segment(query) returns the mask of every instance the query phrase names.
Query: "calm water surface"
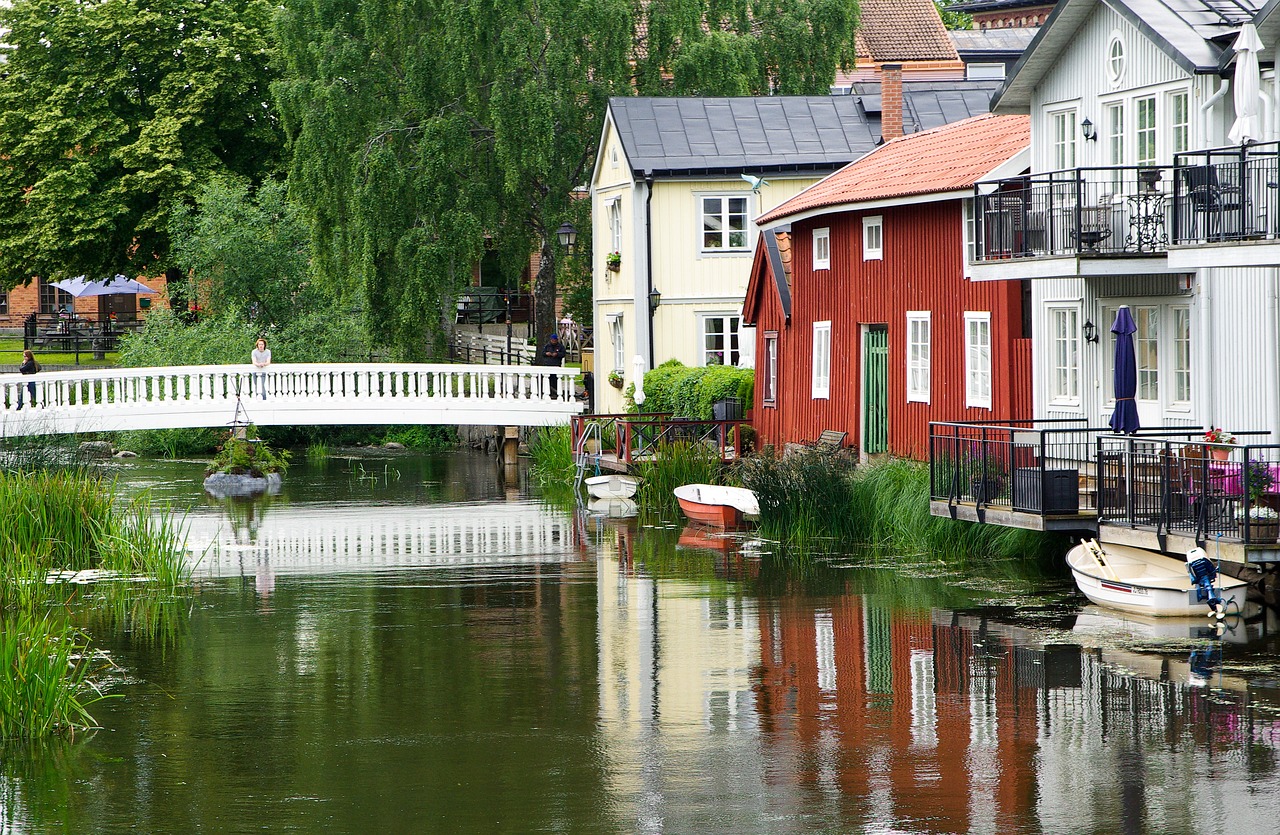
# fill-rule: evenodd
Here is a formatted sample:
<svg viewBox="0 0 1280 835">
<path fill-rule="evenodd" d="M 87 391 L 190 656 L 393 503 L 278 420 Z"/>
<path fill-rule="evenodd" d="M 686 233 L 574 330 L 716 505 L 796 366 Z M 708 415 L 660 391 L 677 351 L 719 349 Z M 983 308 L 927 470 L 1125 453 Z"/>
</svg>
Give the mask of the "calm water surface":
<svg viewBox="0 0 1280 835">
<path fill-rule="evenodd" d="M 5 752 L 0 767 L 0 832 L 270 832 L 1257 833 L 1280 831 L 1280 644 L 1273 616 L 1237 624 L 1220 639 L 1200 621 L 1141 624 L 1079 604 L 1061 573 L 1030 564 L 986 566 L 968 577 L 919 558 L 886 568 L 849 556 L 785 569 L 763 543 L 558 511 L 503 483 L 491 460 L 466 452 L 433 456 L 377 455 L 294 466 L 281 494 L 251 503 L 222 503 L 202 495 L 199 462 L 137 462 L 119 470 L 122 481 L 190 507 L 190 541 L 202 554 L 194 603 L 168 615 L 171 637 L 158 639 L 142 630 L 94 630 L 123 672 L 114 699 L 94 708 L 103 730 L 70 744 Z"/>
</svg>

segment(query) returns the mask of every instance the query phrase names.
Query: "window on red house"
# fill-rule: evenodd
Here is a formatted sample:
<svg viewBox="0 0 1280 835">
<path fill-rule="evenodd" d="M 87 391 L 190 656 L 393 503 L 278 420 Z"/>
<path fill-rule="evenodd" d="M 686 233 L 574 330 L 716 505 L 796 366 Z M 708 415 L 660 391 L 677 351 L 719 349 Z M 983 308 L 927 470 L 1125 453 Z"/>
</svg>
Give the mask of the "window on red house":
<svg viewBox="0 0 1280 835">
<path fill-rule="evenodd" d="M 763 384 L 762 399 L 765 404 L 775 405 L 777 401 L 778 369 L 778 336 L 776 332 L 765 333 L 764 342 L 763 373 Z"/>
</svg>

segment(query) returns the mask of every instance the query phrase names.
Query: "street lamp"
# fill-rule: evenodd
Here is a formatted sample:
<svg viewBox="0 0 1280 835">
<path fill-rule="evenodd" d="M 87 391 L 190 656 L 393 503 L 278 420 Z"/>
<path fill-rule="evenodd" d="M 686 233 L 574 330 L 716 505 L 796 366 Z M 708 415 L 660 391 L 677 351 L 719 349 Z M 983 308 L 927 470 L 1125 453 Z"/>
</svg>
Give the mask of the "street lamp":
<svg viewBox="0 0 1280 835">
<path fill-rule="evenodd" d="M 565 248 L 568 253 L 572 254 L 577 238 L 577 229 L 570 221 L 564 221 L 557 230 L 557 234 L 560 245 Z"/>
</svg>

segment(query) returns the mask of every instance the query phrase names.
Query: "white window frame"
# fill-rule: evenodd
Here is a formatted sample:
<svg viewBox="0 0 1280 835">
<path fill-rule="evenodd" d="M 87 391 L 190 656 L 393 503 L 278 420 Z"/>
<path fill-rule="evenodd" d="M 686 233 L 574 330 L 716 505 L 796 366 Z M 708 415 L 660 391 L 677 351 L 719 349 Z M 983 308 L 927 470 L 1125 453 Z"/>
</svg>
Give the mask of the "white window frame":
<svg viewBox="0 0 1280 835">
<path fill-rule="evenodd" d="M 992 352 L 993 338 L 990 312 L 982 311 L 966 311 L 964 315 L 965 351 L 965 373 L 966 407 L 992 409 L 993 387 L 993 371 Z M 985 345 L 980 341 L 975 341 L 974 336 L 985 334 Z"/>
<path fill-rule="evenodd" d="M 778 401 L 778 344 L 779 336 L 776 331 L 766 331 L 764 337 L 764 367 L 763 371 L 764 389 L 762 393 L 762 402 L 768 406 L 776 406 Z"/>
<path fill-rule="evenodd" d="M 1156 165 L 1160 158 L 1160 114 L 1158 104 L 1158 96 L 1151 94 L 1133 98 L 1134 118 L 1134 165 L 1147 167 Z M 1149 121 L 1144 121 L 1144 107 L 1150 104 Z"/>
<path fill-rule="evenodd" d="M 708 350 L 707 339 L 709 335 L 707 328 L 710 322 L 720 319 L 723 323 L 722 335 L 725 345 L 719 350 L 722 355 L 720 364 L 738 368 L 745 352 L 743 345 L 744 336 L 740 313 L 732 312 L 708 312 L 699 314 L 699 365 L 704 367 L 710 365 L 708 360 L 712 351 Z"/>
<path fill-rule="evenodd" d="M 908 402 L 930 403 L 931 394 L 931 311 L 906 311 L 907 350 L 907 377 L 906 398 Z"/>
<path fill-rule="evenodd" d="M 1127 304 L 1139 330 L 1134 336 L 1135 357 L 1138 365 L 1138 387 L 1135 397 L 1141 408 L 1164 414 L 1183 415 L 1194 411 L 1197 385 L 1195 317 L 1188 299 L 1141 297 L 1127 299 L 1107 298 L 1099 313 L 1103 366 L 1103 394 L 1102 415 L 1111 412 L 1115 405 L 1113 360 L 1115 336 L 1109 331 L 1120 306 Z M 1155 309 L 1155 367 L 1146 367 L 1149 356 L 1144 351 L 1141 337 L 1143 308 Z M 1187 339 L 1180 340 L 1176 325 L 1179 311 L 1185 314 L 1188 330 Z M 1185 387 L 1189 389 L 1190 399 L 1180 399 L 1179 390 L 1179 376 L 1185 378 Z M 1185 345 L 1186 357 L 1179 357 L 1179 348 Z M 1185 358 L 1186 366 L 1180 366 Z"/>
<path fill-rule="evenodd" d="M 625 373 L 625 332 L 623 326 L 623 314 L 611 314 L 608 321 L 613 350 L 614 370 L 619 373 Z"/>
<path fill-rule="evenodd" d="M 1169 305 L 1169 337 L 1171 344 L 1170 380 L 1172 397 L 1170 407 L 1175 410 L 1189 410 L 1194 397 L 1194 381 L 1195 377 L 1193 364 L 1194 348 L 1191 332 L 1191 310 L 1189 304 Z M 1178 326 L 1180 313 L 1184 318 L 1186 329 L 1185 337 L 1179 331 Z M 1184 385 L 1187 397 L 1179 397 L 1180 390 Z"/>
<path fill-rule="evenodd" d="M 1106 58 L 1106 73 L 1109 84 L 1112 89 L 1119 87 L 1124 79 L 1127 63 L 1127 48 L 1124 40 L 1119 32 L 1113 32 L 1108 43 Z"/>
<path fill-rule="evenodd" d="M 1078 116 L 1076 107 L 1070 107 L 1051 112 L 1049 116 L 1051 127 L 1051 138 L 1050 150 L 1052 162 L 1051 170 L 1069 170 L 1077 167 L 1077 146 Z"/>
<path fill-rule="evenodd" d="M 830 399 L 831 343 L 831 321 L 813 322 L 812 341 L 812 391 L 811 396 L 815 399 Z"/>
<path fill-rule="evenodd" d="M 883 260 L 884 234 L 883 215 L 862 217 L 863 237 L 863 261 Z"/>
<path fill-rule="evenodd" d="M 1190 132 L 1190 95 L 1186 88 L 1169 91 L 1165 96 L 1166 104 L 1165 110 L 1167 115 L 1168 123 L 1169 159 L 1177 154 L 1189 152 L 1191 139 Z"/>
<path fill-rule="evenodd" d="M 1007 75 L 1007 66 L 1001 62 L 973 62 L 965 64 L 965 74 L 966 80 L 1003 80 Z"/>
<path fill-rule="evenodd" d="M 1078 305 L 1059 305 L 1047 307 L 1049 345 L 1048 360 L 1048 383 L 1050 404 L 1056 406 L 1067 406 L 1077 408 L 1081 405 L 1081 381 L 1082 343 L 1081 311 Z"/>
<path fill-rule="evenodd" d="M 610 252 L 621 252 L 622 240 L 621 197 L 615 197 L 610 200 L 607 209 L 608 225 L 610 233 Z"/>
<path fill-rule="evenodd" d="M 964 235 L 962 256 L 963 260 L 962 274 L 966 279 L 971 278 L 972 271 L 971 264 L 977 257 L 976 243 L 977 239 L 975 202 L 974 198 L 967 198 L 962 201 L 963 225 Z"/>
<path fill-rule="evenodd" d="M 813 270 L 830 269 L 830 231 L 829 227 L 813 229 Z"/>
<path fill-rule="evenodd" d="M 750 252 L 752 245 L 752 228 L 753 224 L 751 196 L 749 192 L 728 192 L 697 194 L 698 242 L 699 251 L 703 254 L 733 253 L 738 254 Z M 707 230 L 707 219 L 713 215 L 707 212 L 707 203 L 710 199 L 719 201 L 720 209 L 714 216 L 718 218 L 720 223 L 719 234 L 723 245 L 708 247 L 706 243 L 708 234 L 714 234 L 716 230 Z M 733 230 L 729 228 L 730 220 L 736 213 L 730 211 L 732 200 L 743 200 L 743 229 Z M 729 246 L 731 235 L 740 231 L 744 240 L 740 246 Z"/>
</svg>

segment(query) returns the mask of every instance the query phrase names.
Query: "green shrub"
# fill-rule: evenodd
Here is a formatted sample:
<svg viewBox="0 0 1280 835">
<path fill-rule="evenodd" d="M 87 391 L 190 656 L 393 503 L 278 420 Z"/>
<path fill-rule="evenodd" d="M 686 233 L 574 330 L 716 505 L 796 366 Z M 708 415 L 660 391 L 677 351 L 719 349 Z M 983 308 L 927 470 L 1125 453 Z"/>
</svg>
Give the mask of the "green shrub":
<svg viewBox="0 0 1280 835">
<path fill-rule="evenodd" d="M 676 360 L 670 360 L 645 374 L 644 378 L 645 402 L 644 411 L 650 413 L 671 413 L 676 416 L 704 420 L 713 419 L 713 404 L 720 399 L 736 397 L 741 399 L 744 411 L 751 408 L 754 385 L 754 372 L 750 369 L 742 369 L 726 366 L 687 367 Z"/>
<path fill-rule="evenodd" d="M 233 433 L 228 433 L 218 447 L 215 455 L 206 470 L 206 474 L 223 473 L 261 477 L 269 473 L 284 473 L 288 468 L 290 453 L 284 450 L 277 451 L 272 449 L 270 445 L 260 440 L 249 440 L 237 438 Z"/>
<path fill-rule="evenodd" d="M 458 443 L 456 427 L 441 425 L 408 425 L 387 428 L 382 443 L 394 442 L 403 444 L 406 448 L 425 451 L 431 451 L 454 448 Z"/>
</svg>

